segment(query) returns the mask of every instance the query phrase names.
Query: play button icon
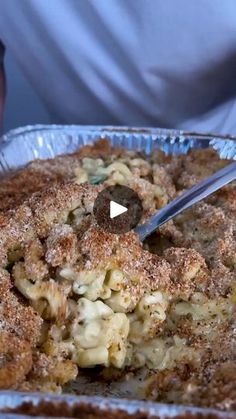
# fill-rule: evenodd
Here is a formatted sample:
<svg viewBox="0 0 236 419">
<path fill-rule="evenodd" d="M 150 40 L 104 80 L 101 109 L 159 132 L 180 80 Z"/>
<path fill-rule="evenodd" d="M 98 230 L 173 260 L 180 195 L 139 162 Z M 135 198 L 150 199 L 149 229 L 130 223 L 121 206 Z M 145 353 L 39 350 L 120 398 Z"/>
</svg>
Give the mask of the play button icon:
<svg viewBox="0 0 236 419">
<path fill-rule="evenodd" d="M 99 226 L 106 231 L 115 234 L 123 234 L 133 229 L 139 222 L 142 216 L 142 203 L 137 193 L 128 187 L 119 185 L 110 186 L 101 191 L 96 198 L 93 212 Z"/>
<path fill-rule="evenodd" d="M 112 219 L 124 213 L 124 212 L 128 211 L 128 208 L 124 207 L 124 206 L 117 203 L 113 201 L 110 201 L 110 218 Z"/>
</svg>

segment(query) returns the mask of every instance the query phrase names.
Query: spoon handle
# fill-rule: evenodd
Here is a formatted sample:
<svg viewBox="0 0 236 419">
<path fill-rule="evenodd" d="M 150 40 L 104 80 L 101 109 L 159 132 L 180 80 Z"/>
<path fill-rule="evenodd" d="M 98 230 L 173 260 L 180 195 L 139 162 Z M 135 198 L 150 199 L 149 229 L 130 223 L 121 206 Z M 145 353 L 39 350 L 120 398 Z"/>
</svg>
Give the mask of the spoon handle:
<svg viewBox="0 0 236 419">
<path fill-rule="evenodd" d="M 161 209 L 155 214 L 145 223 L 136 227 L 134 231 L 138 234 L 141 241 L 142 241 L 160 226 L 174 217 L 184 210 L 190 207 L 194 204 L 200 201 L 216 191 L 227 184 L 236 179 L 236 162 L 234 162 L 229 165 L 218 171 L 211 176 L 205 179 L 186 191 L 181 195 L 177 198 Z"/>
</svg>

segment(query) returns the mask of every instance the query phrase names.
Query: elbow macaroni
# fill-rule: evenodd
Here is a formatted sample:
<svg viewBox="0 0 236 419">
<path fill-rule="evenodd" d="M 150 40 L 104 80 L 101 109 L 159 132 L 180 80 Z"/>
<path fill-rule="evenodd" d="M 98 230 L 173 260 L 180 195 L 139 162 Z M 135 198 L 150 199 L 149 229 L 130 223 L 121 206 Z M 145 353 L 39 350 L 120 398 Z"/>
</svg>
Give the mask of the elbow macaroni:
<svg viewBox="0 0 236 419">
<path fill-rule="evenodd" d="M 200 293 L 193 294 L 190 301 L 171 302 L 164 293 L 157 291 L 142 296 L 136 305 L 131 311 L 131 296 L 126 287 L 127 280 L 125 274 L 119 269 L 85 271 L 78 271 L 71 267 L 65 266 L 58 273 L 58 282 L 51 280 L 45 282 L 38 280 L 34 283 L 27 279 L 23 263 L 18 261 L 14 267 L 13 273 L 16 286 L 23 295 L 31 301 L 33 306 L 43 315 L 45 319 L 56 318 L 59 324 L 52 327 L 44 344 L 44 349 L 48 355 L 70 357 L 79 367 L 87 368 L 99 365 L 122 368 L 126 365 L 145 366 L 161 370 L 173 368 L 185 358 L 197 363 L 199 353 L 188 347 L 185 340 L 175 336 L 171 338 L 156 338 L 157 329 L 165 322 L 169 310 L 169 323 L 174 326 L 176 319 L 190 315 L 196 324 L 203 320 L 207 323 L 214 318 L 223 320 L 233 309 L 233 303 L 220 298 L 217 305 L 214 301 L 208 301 L 207 297 Z M 68 327 L 64 332 L 60 325 L 61 319 L 72 319 Z M 77 301 L 70 297 L 74 295 Z M 207 329 L 202 332 L 207 334 Z"/>
<path fill-rule="evenodd" d="M 166 318 L 166 311 L 168 306 L 168 302 L 166 298 L 162 293 L 157 291 L 149 295 L 145 295 L 140 301 L 137 305 L 134 313 L 130 316 L 131 322 L 130 334 L 129 338 L 132 343 L 139 344 L 143 341 L 147 341 L 155 335 L 157 328 Z"/>
<path fill-rule="evenodd" d="M 87 182 L 94 183 L 98 183 L 102 182 L 107 179 L 111 181 L 111 184 L 117 183 L 118 184 L 122 184 L 128 179 L 132 176 L 132 173 L 128 166 L 121 161 L 116 161 L 105 167 L 105 164 L 102 159 L 98 159 L 84 158 L 82 161 L 82 167 L 76 168 L 74 172 L 75 176 L 74 182 L 78 184 Z"/>
<path fill-rule="evenodd" d="M 40 311 L 42 316 L 44 314 L 46 318 L 57 318 L 61 320 L 66 318 L 67 314 L 67 297 L 63 289 L 52 279 L 46 282 L 39 281 L 35 283 L 31 283 L 26 277 L 25 271 L 22 262 L 18 262 L 14 267 L 14 271 L 13 273 L 15 281 L 15 285 L 18 290 L 27 298 L 31 301 L 33 306 L 37 306 L 38 311 Z"/>
<path fill-rule="evenodd" d="M 198 356 L 187 346 L 185 341 L 178 338 L 156 338 L 156 331 L 166 319 L 166 314 L 171 302 L 165 294 L 159 291 L 143 295 L 131 313 L 130 308 L 131 296 L 125 288 L 126 279 L 124 273 L 120 269 L 89 271 L 77 271 L 69 267 L 65 267 L 59 271 L 58 283 L 52 280 L 45 282 L 39 281 L 32 283 L 25 277 L 25 273 L 22 263 L 18 262 L 14 268 L 15 284 L 24 296 L 32 301 L 36 309 L 44 314 L 48 318 L 73 318 L 64 339 L 62 330 L 54 325 L 44 346 L 46 353 L 54 356 L 62 354 L 69 356 L 79 366 L 84 368 L 99 365 L 121 368 L 125 366 L 135 364 L 138 368 L 145 365 L 161 370 L 174 367 L 184 357 L 194 360 Z M 194 321 L 207 319 L 218 311 L 231 310 L 229 305 L 216 308 L 213 304 L 208 302 L 200 295 L 195 295 L 192 302 L 178 302 L 172 308 L 172 316 L 184 316 L 191 314 Z M 78 297 L 77 302 L 66 296 L 72 293 Z M 68 285 L 62 287 L 61 282 Z"/>
<path fill-rule="evenodd" d="M 126 342 L 129 331 L 129 322 L 125 314 L 119 313 L 114 313 L 112 309 L 102 302 L 98 301 L 93 302 L 85 298 L 81 298 L 78 302 L 78 317 L 74 323 L 71 331 L 75 344 L 75 348 L 74 359 L 80 367 L 89 367 L 97 365 L 102 365 L 107 366 L 112 365 L 119 368 L 123 366 L 125 360 L 126 350 Z"/>
</svg>

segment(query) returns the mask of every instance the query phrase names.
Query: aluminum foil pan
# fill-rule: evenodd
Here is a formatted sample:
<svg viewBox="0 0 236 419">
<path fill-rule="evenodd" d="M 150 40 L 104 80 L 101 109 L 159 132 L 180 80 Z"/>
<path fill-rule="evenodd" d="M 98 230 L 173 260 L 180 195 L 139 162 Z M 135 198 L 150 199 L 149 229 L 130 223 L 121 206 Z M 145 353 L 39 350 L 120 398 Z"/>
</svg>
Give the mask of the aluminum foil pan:
<svg viewBox="0 0 236 419">
<path fill-rule="evenodd" d="M 80 147 L 84 145 L 93 143 L 98 138 L 108 138 L 113 145 L 142 151 L 149 154 L 154 150 L 158 148 L 169 154 L 175 154 L 186 153 L 193 148 L 202 148 L 211 147 L 217 150 L 221 158 L 236 159 L 236 137 L 219 136 L 210 134 L 205 135 L 180 131 L 155 128 L 139 128 L 111 127 L 67 125 L 34 125 L 15 129 L 4 135 L 0 140 L 0 175 L 23 166 L 29 162 L 37 158 L 43 159 L 53 157 L 58 154 L 71 153 L 75 151 Z"/>
<path fill-rule="evenodd" d="M 24 406 L 27 411 L 30 404 L 32 406 L 31 411 L 37 412 L 37 407 L 39 410 L 43 403 L 43 411 L 42 416 L 35 416 L 39 418 L 47 416 L 50 417 L 50 413 L 46 416 L 45 412 L 56 411 L 60 408 L 61 415 L 55 417 L 68 417 L 73 411 L 78 413 L 69 417 L 76 417 L 80 418 L 80 408 L 81 410 L 81 416 L 87 408 L 87 412 L 91 414 L 90 418 L 96 418 L 96 414 L 99 415 L 99 419 L 104 415 L 104 419 L 117 419 L 121 416 L 124 419 L 165 419 L 169 418 L 190 419 L 235 419 L 235 413 L 220 412 L 213 409 L 203 409 L 191 407 L 187 407 L 157 403 L 137 401 L 130 401 L 123 399 L 113 399 L 97 397 L 76 396 L 64 395 L 59 396 L 51 395 L 44 395 L 1 391 L 0 396 L 0 419 L 5 418 L 18 418 L 27 417 L 24 413 Z M 19 414 L 15 412 L 19 409 Z"/>
<path fill-rule="evenodd" d="M 191 149 L 211 147 L 216 150 L 221 158 L 236 159 L 236 137 L 229 137 L 210 134 L 201 134 L 155 128 L 100 127 L 96 126 L 35 125 L 16 129 L 5 134 L 0 140 L 0 175 L 7 175 L 10 171 L 18 169 L 35 159 L 52 158 L 59 154 L 72 153 L 85 144 L 91 144 L 99 138 L 108 138 L 113 145 L 141 151 L 149 154 L 155 149 L 160 149 L 169 154 L 185 154 Z M 109 384 L 101 383 L 95 379 L 80 375 L 78 381 L 64 391 L 76 393 L 78 396 L 70 395 L 55 396 L 42 394 L 26 394 L 7 391 L 0 392 L 0 412 L 6 408 L 16 408 L 27 402 L 32 402 L 36 407 L 43 401 L 49 403 L 59 403 L 64 402 L 69 406 L 76 405 L 84 405 L 102 409 L 109 413 L 109 419 L 115 418 L 115 412 L 120 409 L 130 417 L 135 417 L 136 412 L 144 412 L 142 419 L 152 417 L 165 418 L 169 417 L 174 418 L 235 418 L 235 413 L 228 413 L 215 410 L 137 401 L 140 385 L 143 377 L 136 377 L 132 380 Z M 26 417 L 13 413 L 0 413 L 0 417 Z"/>
</svg>

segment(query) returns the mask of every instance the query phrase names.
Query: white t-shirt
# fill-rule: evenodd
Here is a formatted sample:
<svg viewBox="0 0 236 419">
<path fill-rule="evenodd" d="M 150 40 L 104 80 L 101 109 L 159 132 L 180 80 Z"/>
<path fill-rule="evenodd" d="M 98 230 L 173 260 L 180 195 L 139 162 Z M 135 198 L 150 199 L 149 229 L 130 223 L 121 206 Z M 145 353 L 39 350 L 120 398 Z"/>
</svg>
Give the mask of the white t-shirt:
<svg viewBox="0 0 236 419">
<path fill-rule="evenodd" d="M 51 113 L 53 122 L 88 124 L 121 124 L 137 126 L 155 126 L 207 131 L 229 132 L 236 133 L 236 0 L 18 0 L 0 0 L 0 39 L 6 47 L 10 49 L 18 63 Z"/>
</svg>

